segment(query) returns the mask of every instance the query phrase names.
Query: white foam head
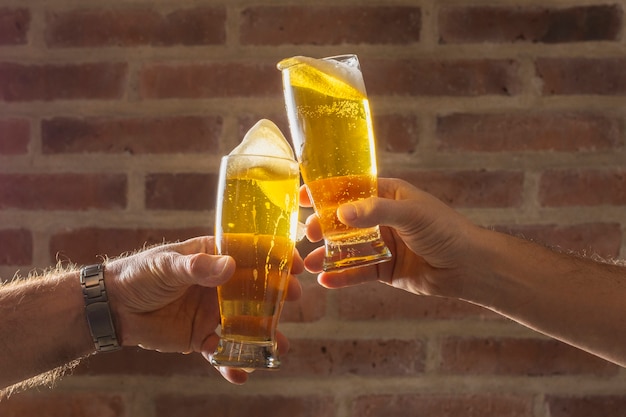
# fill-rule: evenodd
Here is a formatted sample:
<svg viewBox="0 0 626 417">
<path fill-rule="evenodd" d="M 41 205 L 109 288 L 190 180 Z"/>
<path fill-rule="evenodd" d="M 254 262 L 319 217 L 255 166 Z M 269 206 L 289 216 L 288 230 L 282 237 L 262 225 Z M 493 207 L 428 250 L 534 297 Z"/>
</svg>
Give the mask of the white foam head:
<svg viewBox="0 0 626 417">
<path fill-rule="evenodd" d="M 319 59 L 303 56 L 295 56 L 282 61 L 277 65 L 280 70 L 285 69 L 298 64 L 305 64 L 317 70 L 350 86 L 359 92 L 365 97 L 366 91 L 364 82 L 357 57 L 353 55 L 345 55 L 347 56 L 331 57 Z"/>
<path fill-rule="evenodd" d="M 261 119 L 248 131 L 239 145 L 231 151 L 229 155 L 262 155 L 278 157 L 290 159 L 295 159 L 293 150 L 288 142 L 280 130 L 272 121 L 265 119 Z"/>
<path fill-rule="evenodd" d="M 239 145 L 230 152 L 229 156 L 238 156 L 236 160 L 231 162 L 227 175 L 253 177 L 259 180 L 284 179 L 297 174 L 298 167 L 293 150 L 278 127 L 268 119 L 261 119 L 248 131 Z M 290 159 L 293 164 L 282 161 L 274 158 Z M 258 158 L 258 156 L 269 157 L 271 158 Z"/>
</svg>

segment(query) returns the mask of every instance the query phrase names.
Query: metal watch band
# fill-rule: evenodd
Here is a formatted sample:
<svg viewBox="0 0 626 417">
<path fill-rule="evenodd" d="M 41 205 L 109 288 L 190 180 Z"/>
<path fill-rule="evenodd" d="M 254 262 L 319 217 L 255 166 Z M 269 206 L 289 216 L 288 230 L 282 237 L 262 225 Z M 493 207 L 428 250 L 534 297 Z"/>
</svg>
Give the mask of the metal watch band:
<svg viewBox="0 0 626 417">
<path fill-rule="evenodd" d="M 87 320 L 95 346 L 98 352 L 106 352 L 120 349 L 121 347 L 117 339 L 107 295 L 104 280 L 104 268 L 102 264 L 95 264 L 84 267 L 80 270 L 80 282 L 82 287 L 85 303 L 85 310 Z"/>
</svg>

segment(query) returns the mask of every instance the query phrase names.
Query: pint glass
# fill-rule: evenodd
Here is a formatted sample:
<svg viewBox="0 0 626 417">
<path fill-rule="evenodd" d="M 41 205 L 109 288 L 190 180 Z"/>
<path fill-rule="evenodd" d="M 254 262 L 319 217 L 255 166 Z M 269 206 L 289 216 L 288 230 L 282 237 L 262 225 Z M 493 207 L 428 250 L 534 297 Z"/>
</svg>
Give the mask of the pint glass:
<svg viewBox="0 0 626 417">
<path fill-rule="evenodd" d="M 336 211 L 339 205 L 377 195 L 377 171 L 374 138 L 370 110 L 357 55 L 345 55 L 320 59 L 301 57 L 286 58 L 277 65 L 282 72 L 284 95 L 290 130 L 297 159 L 314 208 L 320 220 L 325 243 L 324 270 L 328 271 L 377 263 L 390 260 L 391 253 L 381 238 L 378 226 L 364 229 L 350 228 L 338 221 Z"/>
<path fill-rule="evenodd" d="M 222 158 L 219 177 L 215 232 L 216 254 L 232 256 L 236 262 L 236 270 L 231 279 L 217 288 L 221 318 L 221 339 L 211 361 L 214 365 L 253 369 L 277 369 L 280 365 L 275 337 L 276 329 L 284 299 L 295 247 L 298 216 L 299 167 L 295 160 L 255 155 L 230 155 Z"/>
</svg>

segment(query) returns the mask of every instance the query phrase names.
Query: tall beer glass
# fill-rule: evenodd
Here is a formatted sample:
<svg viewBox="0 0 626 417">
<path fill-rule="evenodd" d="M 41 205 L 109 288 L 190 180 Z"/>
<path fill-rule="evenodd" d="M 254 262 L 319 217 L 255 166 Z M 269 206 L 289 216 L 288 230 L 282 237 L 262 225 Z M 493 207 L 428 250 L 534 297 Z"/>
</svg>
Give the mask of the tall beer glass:
<svg viewBox="0 0 626 417">
<path fill-rule="evenodd" d="M 220 169 L 216 215 L 215 240 L 217 254 L 232 256 L 236 262 L 236 271 L 229 281 L 217 288 L 221 318 L 221 340 L 211 360 L 214 365 L 253 369 L 277 369 L 280 365 L 275 337 L 276 329 L 284 300 L 295 247 L 298 216 L 299 169 L 296 160 L 268 156 L 250 155 L 230 155 L 222 158 Z"/>
<path fill-rule="evenodd" d="M 341 223 L 336 216 L 336 210 L 341 204 L 377 195 L 377 171 L 374 138 L 370 110 L 357 55 L 344 55 L 320 59 L 301 57 L 288 58 L 278 63 L 278 69 L 282 71 L 284 95 L 290 130 L 302 176 L 320 221 L 325 243 L 324 270 L 328 271 L 377 263 L 390 260 L 391 253 L 381 238 L 378 226 L 364 229 L 350 228 Z"/>
</svg>

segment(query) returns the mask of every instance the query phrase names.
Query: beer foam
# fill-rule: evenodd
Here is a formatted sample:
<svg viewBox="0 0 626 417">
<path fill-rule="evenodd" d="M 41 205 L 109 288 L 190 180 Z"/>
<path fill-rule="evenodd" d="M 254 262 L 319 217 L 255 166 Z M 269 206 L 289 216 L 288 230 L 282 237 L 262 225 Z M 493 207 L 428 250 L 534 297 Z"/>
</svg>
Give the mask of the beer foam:
<svg viewBox="0 0 626 417">
<path fill-rule="evenodd" d="M 352 87 L 359 92 L 362 96 L 366 96 L 366 90 L 362 74 L 358 66 L 350 65 L 345 62 L 340 62 L 329 58 L 323 59 L 319 59 L 303 56 L 295 56 L 293 57 L 284 59 L 277 64 L 278 70 L 283 70 L 291 67 L 295 65 L 305 65 L 315 70 L 320 73 L 325 74 Z"/>
<path fill-rule="evenodd" d="M 241 143 L 230 152 L 228 156 L 251 156 L 250 158 L 243 157 L 232 162 L 229 168 L 229 175 L 236 176 L 243 176 L 261 181 L 265 181 L 283 179 L 293 176 L 292 167 L 279 160 L 270 160 L 272 159 L 261 160 L 252 156 L 261 156 L 287 159 L 295 161 L 294 151 L 280 130 L 272 121 L 265 119 L 261 119 L 253 126 L 248 130 Z"/>
<path fill-rule="evenodd" d="M 290 159 L 295 159 L 293 150 L 278 127 L 272 121 L 265 119 L 261 119 L 252 127 L 248 131 L 239 145 L 231 151 L 229 155 L 258 155 L 271 156 Z"/>
<path fill-rule="evenodd" d="M 230 152 L 228 156 L 235 156 L 228 167 L 227 177 L 254 180 L 265 196 L 275 205 L 279 207 L 290 207 L 290 196 L 284 192 L 295 180 L 297 188 L 299 175 L 298 165 L 292 148 L 280 130 L 271 120 L 261 119 L 248 131 L 239 145 Z M 285 159 L 294 162 L 289 164 Z M 260 156 L 269 158 L 258 158 Z"/>
</svg>

